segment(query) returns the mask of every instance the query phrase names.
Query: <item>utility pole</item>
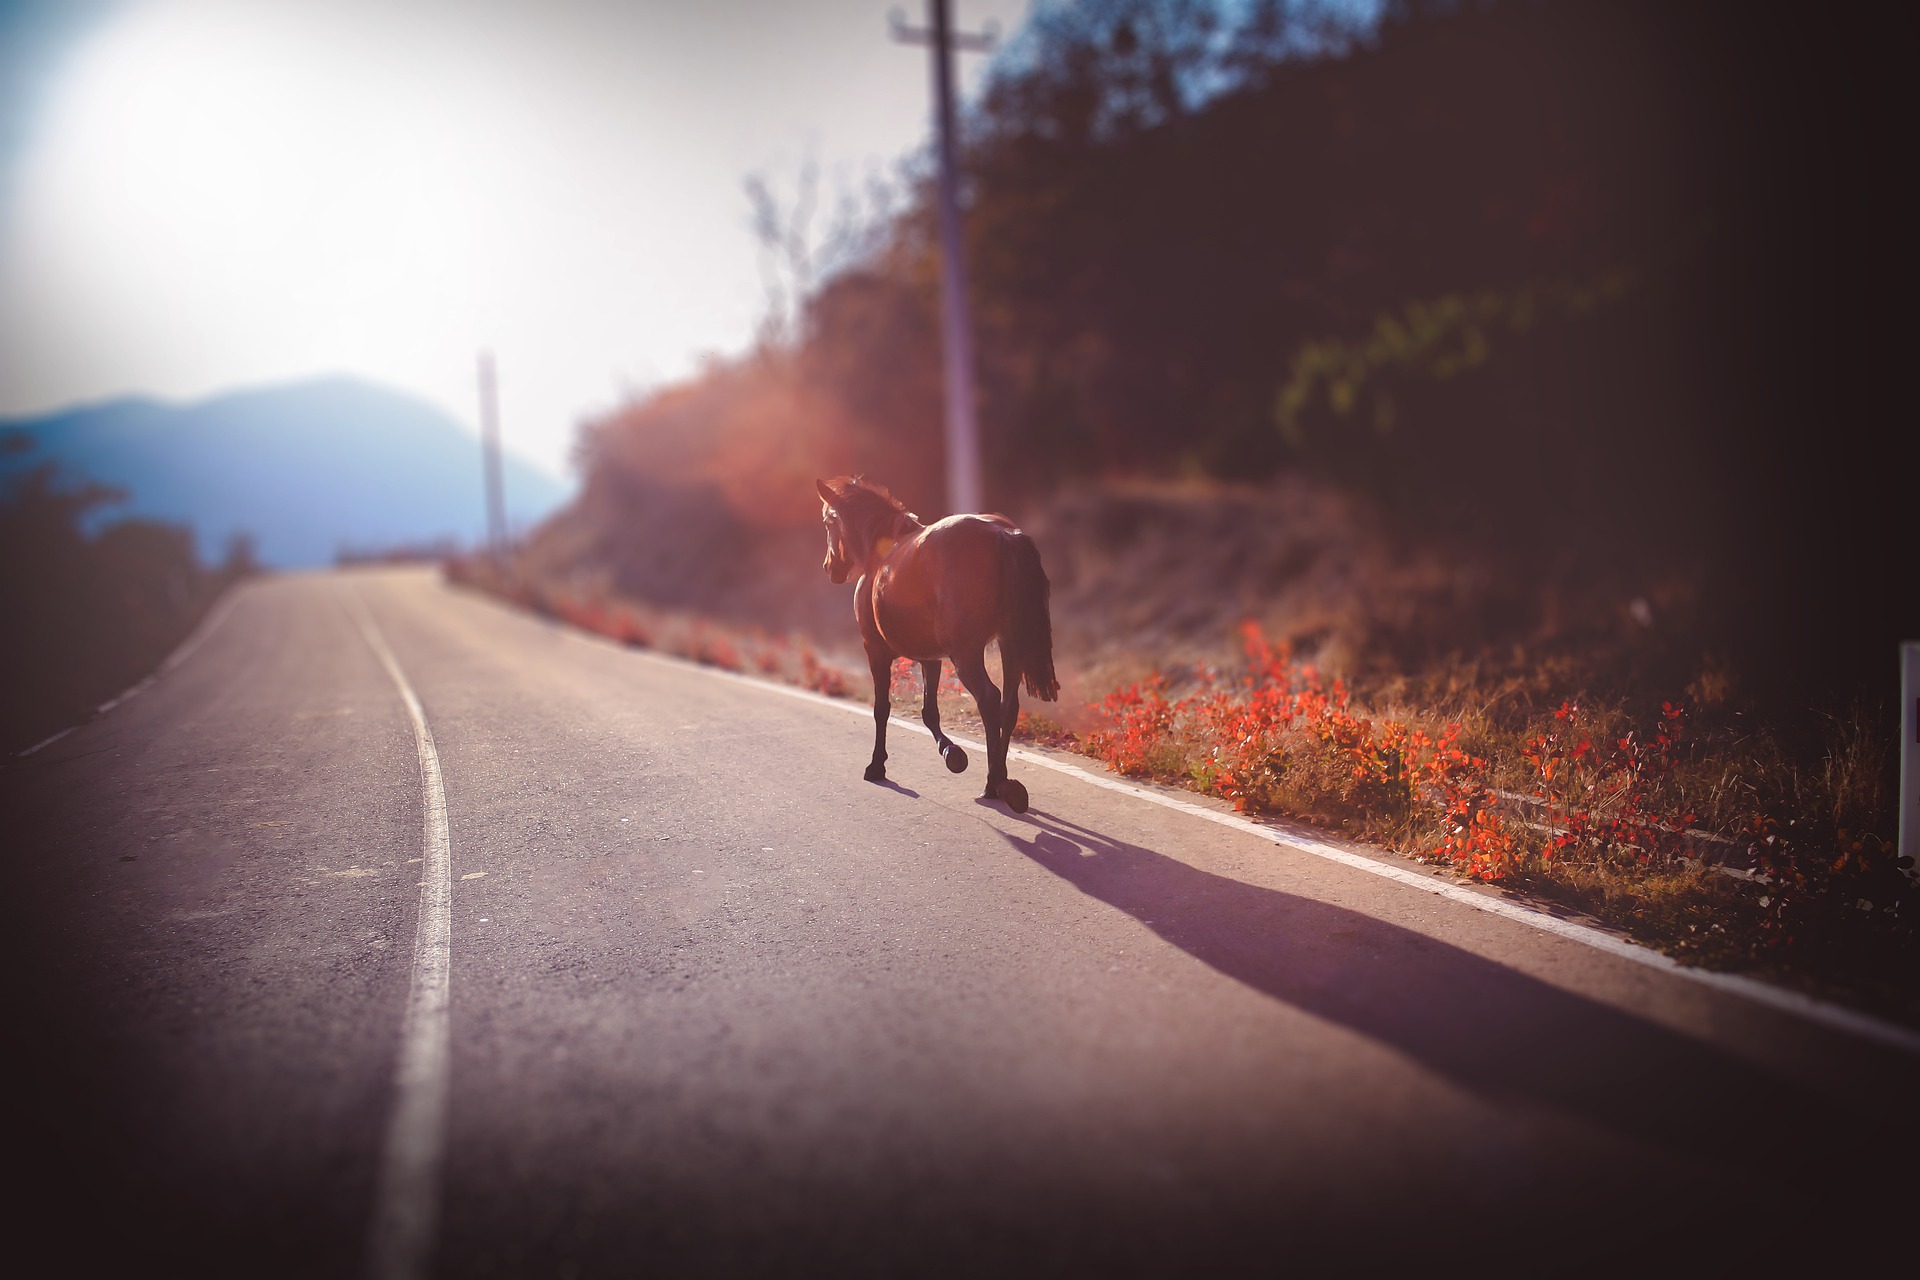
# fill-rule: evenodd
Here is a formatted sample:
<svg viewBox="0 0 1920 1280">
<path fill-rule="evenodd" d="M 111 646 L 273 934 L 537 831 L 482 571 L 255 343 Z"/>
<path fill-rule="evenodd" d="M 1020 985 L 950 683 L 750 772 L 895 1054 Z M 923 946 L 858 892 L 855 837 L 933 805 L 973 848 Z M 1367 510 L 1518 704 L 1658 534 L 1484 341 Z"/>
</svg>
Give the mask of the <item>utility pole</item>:
<svg viewBox="0 0 1920 1280">
<path fill-rule="evenodd" d="M 998 33 L 993 24 L 980 34 L 952 32 L 948 0 L 929 0 L 929 25 L 923 29 L 908 28 L 899 9 L 891 11 L 891 32 L 897 42 L 928 45 L 931 57 L 938 158 L 939 224 L 942 248 L 943 342 L 946 421 L 946 456 L 950 514 L 981 511 L 981 455 L 975 411 L 971 327 L 957 190 L 955 109 L 952 82 L 952 53 L 957 50 L 981 52 L 993 49 Z"/>
<path fill-rule="evenodd" d="M 483 350 L 479 355 L 478 371 L 485 493 L 487 516 L 487 538 L 489 555 L 497 562 L 504 560 L 507 540 L 501 465 L 495 367 L 492 352 Z"/>
</svg>

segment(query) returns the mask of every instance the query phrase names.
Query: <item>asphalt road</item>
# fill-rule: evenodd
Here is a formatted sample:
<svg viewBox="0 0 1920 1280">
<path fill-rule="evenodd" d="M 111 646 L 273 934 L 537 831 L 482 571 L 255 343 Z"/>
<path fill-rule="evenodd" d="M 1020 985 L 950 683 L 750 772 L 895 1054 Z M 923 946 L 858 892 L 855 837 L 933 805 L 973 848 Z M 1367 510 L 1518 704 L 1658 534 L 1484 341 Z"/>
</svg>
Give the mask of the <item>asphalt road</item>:
<svg viewBox="0 0 1920 1280">
<path fill-rule="evenodd" d="M 924 736 L 895 727 L 888 786 L 863 783 L 871 722 L 843 711 L 567 632 L 409 570 L 266 579 L 243 589 L 200 645 L 138 696 L 4 770 L 14 1159 L 27 1187 L 10 1199 L 9 1256 L 58 1259 L 66 1274 L 360 1275 L 387 1189 L 381 1181 L 420 920 L 426 792 L 408 710 L 360 622 L 369 619 L 419 700 L 438 752 L 452 855 L 445 1122 L 438 1134 L 429 1273 L 443 1276 L 1305 1274 L 1473 1269 L 1488 1274 L 1658 1274 L 1859 1262 L 1886 1246 L 1912 1251 L 1916 1157 L 1910 1053 L 1389 880 L 1028 764 L 1029 814 L 977 801 L 978 769 L 951 777 Z"/>
</svg>

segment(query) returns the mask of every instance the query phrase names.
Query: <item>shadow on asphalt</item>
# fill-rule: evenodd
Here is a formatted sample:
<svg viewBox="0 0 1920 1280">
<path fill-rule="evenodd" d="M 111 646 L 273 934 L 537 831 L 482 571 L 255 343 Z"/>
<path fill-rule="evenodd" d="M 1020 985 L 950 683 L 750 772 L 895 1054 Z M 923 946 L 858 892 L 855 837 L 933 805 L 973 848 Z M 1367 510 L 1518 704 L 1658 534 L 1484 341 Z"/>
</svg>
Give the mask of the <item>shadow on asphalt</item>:
<svg viewBox="0 0 1920 1280">
<path fill-rule="evenodd" d="M 1030 838 L 1000 833 L 1021 853 L 1088 894 L 1135 918 L 1166 941 L 1248 988 L 1384 1043 L 1483 1097 L 1544 1105 L 1643 1142 L 1829 1189 L 1854 1182 L 1912 1139 L 1911 1126 L 1896 1118 L 1893 1100 L 1852 1099 L 1866 1114 L 1684 1035 L 1534 978 L 1455 946 L 1346 908 L 1213 874 L 1035 809 L 1013 817 L 1033 829 Z M 1857 1082 L 1835 1080 L 1835 1095 L 1844 1097 Z"/>
</svg>

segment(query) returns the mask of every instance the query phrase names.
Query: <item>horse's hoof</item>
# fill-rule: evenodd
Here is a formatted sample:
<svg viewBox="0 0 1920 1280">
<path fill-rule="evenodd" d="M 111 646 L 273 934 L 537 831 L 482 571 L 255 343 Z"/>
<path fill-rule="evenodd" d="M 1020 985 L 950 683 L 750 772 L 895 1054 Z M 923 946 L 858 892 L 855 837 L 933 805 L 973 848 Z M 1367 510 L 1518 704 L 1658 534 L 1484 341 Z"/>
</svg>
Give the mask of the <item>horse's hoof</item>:
<svg viewBox="0 0 1920 1280">
<path fill-rule="evenodd" d="M 1000 785 L 1000 798 L 1007 804 L 1011 811 L 1017 814 L 1026 812 L 1029 806 L 1028 794 L 1023 784 L 1013 779 L 1008 779 Z"/>
<path fill-rule="evenodd" d="M 956 774 L 964 772 L 968 766 L 968 758 L 964 750 L 957 744 L 949 744 L 942 754 L 949 771 Z"/>
<path fill-rule="evenodd" d="M 886 780 L 886 772 L 884 766 L 880 764 L 869 764 L 864 773 L 864 779 L 869 782 L 882 782 Z"/>
</svg>

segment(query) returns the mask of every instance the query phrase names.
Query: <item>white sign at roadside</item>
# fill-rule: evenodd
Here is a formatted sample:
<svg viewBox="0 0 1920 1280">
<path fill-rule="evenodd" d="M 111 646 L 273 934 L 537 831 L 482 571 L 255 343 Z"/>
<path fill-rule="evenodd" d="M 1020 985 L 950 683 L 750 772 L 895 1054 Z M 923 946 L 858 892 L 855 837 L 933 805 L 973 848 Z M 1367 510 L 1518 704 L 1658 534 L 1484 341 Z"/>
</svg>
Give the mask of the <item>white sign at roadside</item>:
<svg viewBox="0 0 1920 1280">
<path fill-rule="evenodd" d="M 1898 832 L 1898 851 L 1901 856 L 1912 860 L 1906 868 L 1909 877 L 1920 877 L 1920 642 L 1906 642 L 1901 645 L 1901 769 Z"/>
</svg>

